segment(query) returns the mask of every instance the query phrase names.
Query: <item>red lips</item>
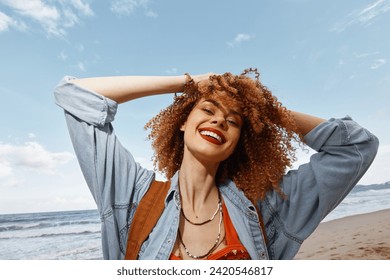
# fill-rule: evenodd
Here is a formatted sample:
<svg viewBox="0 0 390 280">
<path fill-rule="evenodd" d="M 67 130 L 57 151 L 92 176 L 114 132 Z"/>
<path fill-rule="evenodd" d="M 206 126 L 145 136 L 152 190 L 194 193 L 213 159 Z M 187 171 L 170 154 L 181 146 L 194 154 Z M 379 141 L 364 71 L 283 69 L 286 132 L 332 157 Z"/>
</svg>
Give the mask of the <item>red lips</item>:
<svg viewBox="0 0 390 280">
<path fill-rule="evenodd" d="M 209 127 L 205 127 L 207 128 L 203 128 L 199 129 L 200 134 L 202 138 L 212 143 L 217 145 L 221 145 L 226 142 L 226 139 L 222 132 L 219 131 L 219 130 Z M 205 133 L 209 132 L 208 134 Z M 202 133 L 203 131 L 204 133 Z"/>
</svg>

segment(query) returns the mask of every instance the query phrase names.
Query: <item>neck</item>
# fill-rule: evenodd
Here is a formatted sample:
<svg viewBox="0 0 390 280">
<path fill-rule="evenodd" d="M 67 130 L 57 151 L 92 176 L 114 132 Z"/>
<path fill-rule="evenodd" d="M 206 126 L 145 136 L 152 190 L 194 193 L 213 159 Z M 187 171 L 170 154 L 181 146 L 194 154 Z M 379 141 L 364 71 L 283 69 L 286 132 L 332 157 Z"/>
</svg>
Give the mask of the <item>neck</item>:
<svg viewBox="0 0 390 280">
<path fill-rule="evenodd" d="M 185 207 L 190 209 L 195 212 L 210 203 L 215 204 L 214 202 L 218 201 L 218 190 L 216 186 L 215 179 L 219 164 L 211 163 L 206 164 L 199 161 L 185 153 L 179 173 L 179 183 L 182 202 Z"/>
</svg>

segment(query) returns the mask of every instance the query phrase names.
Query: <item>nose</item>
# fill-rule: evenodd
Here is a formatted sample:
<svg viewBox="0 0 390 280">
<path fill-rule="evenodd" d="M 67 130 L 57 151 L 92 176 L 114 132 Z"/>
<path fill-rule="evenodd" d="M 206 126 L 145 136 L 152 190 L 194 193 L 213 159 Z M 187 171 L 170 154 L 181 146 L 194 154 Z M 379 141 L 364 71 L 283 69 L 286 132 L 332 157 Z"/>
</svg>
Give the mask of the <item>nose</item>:
<svg viewBox="0 0 390 280">
<path fill-rule="evenodd" d="M 215 115 L 211 122 L 213 124 L 217 125 L 217 126 L 222 128 L 224 131 L 227 127 L 227 123 L 225 118 L 223 117 L 225 116 Z"/>
</svg>

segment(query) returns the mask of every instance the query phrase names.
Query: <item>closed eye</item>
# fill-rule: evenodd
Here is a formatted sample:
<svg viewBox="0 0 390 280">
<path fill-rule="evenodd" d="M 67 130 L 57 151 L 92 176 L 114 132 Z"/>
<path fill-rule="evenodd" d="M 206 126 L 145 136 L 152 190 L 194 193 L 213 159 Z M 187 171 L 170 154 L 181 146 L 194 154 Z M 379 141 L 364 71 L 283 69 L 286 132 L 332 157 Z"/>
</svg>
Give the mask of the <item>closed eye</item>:
<svg viewBox="0 0 390 280">
<path fill-rule="evenodd" d="M 202 108 L 203 111 L 210 115 L 213 115 L 215 113 L 213 111 L 207 108 Z"/>
<path fill-rule="evenodd" d="M 228 119 L 227 122 L 237 127 L 240 125 L 234 120 Z"/>
</svg>

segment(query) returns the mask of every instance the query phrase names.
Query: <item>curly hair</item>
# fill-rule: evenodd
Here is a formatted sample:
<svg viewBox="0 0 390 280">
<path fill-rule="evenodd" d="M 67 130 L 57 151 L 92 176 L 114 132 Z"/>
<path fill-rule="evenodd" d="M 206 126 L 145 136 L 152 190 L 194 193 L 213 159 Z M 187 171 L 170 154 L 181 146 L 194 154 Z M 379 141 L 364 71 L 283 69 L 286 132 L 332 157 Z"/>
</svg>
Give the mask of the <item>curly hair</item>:
<svg viewBox="0 0 390 280">
<path fill-rule="evenodd" d="M 228 73 L 221 75 L 213 75 L 207 80 L 196 83 L 191 82 L 186 84 L 184 92 L 180 95 L 175 95 L 174 102 L 153 118 L 145 125 L 145 129 L 151 130 L 148 138 L 152 141 L 152 146 L 154 150 L 154 167 L 170 179 L 180 167 L 184 152 L 184 133 L 179 129 L 186 121 L 189 114 L 201 98 L 217 97 L 232 100 L 242 109 L 243 123 L 239 140 L 235 150 L 231 156 L 220 163 L 216 177 L 216 182 L 222 182 L 229 178 L 240 188 L 251 201 L 262 199 L 268 191 L 274 190 L 283 195 L 277 183 L 285 173 L 287 167 L 290 167 L 295 158 L 295 147 L 294 142 L 301 142 L 302 137 L 298 132 L 293 118 L 290 113 L 260 81 L 257 69 L 249 68 L 239 75 Z M 250 74 L 256 74 L 253 79 Z"/>
</svg>

